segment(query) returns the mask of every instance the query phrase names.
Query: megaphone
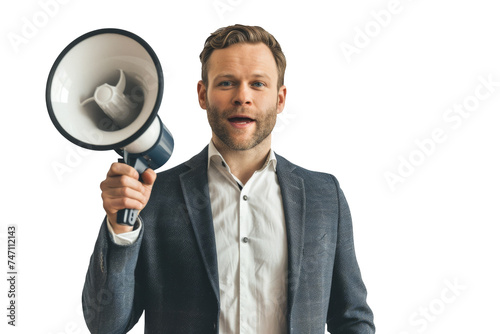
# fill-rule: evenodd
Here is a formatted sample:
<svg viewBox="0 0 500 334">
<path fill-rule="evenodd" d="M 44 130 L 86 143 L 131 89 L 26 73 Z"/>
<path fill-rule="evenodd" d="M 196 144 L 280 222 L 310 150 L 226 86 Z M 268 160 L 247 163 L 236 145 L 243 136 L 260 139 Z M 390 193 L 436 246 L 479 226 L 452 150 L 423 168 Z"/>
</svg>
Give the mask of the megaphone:
<svg viewBox="0 0 500 334">
<path fill-rule="evenodd" d="M 51 120 L 58 131 L 72 143 L 91 150 L 114 150 L 123 157 L 122 161 L 133 167 L 141 174 L 148 168 L 157 169 L 167 162 L 172 154 L 174 143 L 172 135 L 157 115 L 163 92 L 163 75 L 158 58 L 151 47 L 140 37 L 130 32 L 119 29 L 99 29 L 82 35 L 69 44 L 58 56 L 50 71 L 46 88 L 46 103 Z M 134 225 L 139 210 L 125 209 L 118 212 L 118 220 L 119 224 Z"/>
</svg>

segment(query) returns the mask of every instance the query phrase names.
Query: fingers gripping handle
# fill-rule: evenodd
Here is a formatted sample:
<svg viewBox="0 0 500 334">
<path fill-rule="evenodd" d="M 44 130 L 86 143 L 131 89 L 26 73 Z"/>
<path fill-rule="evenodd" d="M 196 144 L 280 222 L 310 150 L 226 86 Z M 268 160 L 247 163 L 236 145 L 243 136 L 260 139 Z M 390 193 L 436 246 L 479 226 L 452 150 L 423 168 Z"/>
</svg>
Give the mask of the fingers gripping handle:
<svg viewBox="0 0 500 334">
<path fill-rule="evenodd" d="M 117 212 L 117 223 L 123 225 L 134 226 L 135 223 L 138 217 L 139 210 L 135 209 L 122 209 Z M 141 158 L 131 158 L 127 151 L 124 151 L 124 158 L 119 160 L 119 162 L 124 162 L 133 167 L 139 172 L 140 176 L 148 167 L 147 163 Z"/>
</svg>

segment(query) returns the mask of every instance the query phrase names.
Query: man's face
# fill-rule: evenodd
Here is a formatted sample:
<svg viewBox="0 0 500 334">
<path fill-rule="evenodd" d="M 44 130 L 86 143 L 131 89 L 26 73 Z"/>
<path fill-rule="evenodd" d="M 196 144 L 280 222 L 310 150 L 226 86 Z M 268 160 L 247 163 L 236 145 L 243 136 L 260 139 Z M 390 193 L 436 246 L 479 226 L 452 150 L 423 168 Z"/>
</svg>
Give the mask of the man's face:
<svg viewBox="0 0 500 334">
<path fill-rule="evenodd" d="M 208 120 L 212 130 L 215 144 L 223 145 L 232 150 L 248 150 L 260 145 L 270 145 L 271 133 L 275 125 L 277 116 L 284 108 L 286 93 L 286 88 L 283 86 L 277 89 L 278 76 L 276 63 L 272 54 L 268 47 L 262 43 L 258 44 L 239 43 L 223 49 L 214 50 L 209 60 L 208 73 L 208 88 L 200 81 L 198 85 L 198 93 L 200 106 L 207 111 Z"/>
</svg>

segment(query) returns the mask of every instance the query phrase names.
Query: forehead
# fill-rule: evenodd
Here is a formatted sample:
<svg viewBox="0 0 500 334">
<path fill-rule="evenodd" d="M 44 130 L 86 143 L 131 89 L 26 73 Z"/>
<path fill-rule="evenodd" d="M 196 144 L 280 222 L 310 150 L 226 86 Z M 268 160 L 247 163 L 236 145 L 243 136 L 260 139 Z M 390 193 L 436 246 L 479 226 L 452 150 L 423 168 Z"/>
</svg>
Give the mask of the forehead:
<svg viewBox="0 0 500 334">
<path fill-rule="evenodd" d="M 264 75 L 269 77 L 273 80 L 277 80 L 278 75 L 276 62 L 269 47 L 262 43 L 253 44 L 245 43 L 238 43 L 223 49 L 217 49 L 213 51 L 209 59 L 208 66 L 208 77 L 209 81 L 220 75 L 250 76 L 259 75 Z"/>
</svg>

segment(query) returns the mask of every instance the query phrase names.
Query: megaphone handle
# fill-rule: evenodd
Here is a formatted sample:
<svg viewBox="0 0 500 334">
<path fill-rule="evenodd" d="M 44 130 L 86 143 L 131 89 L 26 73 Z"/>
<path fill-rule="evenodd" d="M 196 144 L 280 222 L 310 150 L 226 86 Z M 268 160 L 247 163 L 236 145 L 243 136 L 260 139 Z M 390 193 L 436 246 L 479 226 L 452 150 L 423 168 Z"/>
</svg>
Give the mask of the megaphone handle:
<svg viewBox="0 0 500 334">
<path fill-rule="evenodd" d="M 135 209 L 122 209 L 117 212 L 117 223 L 123 225 L 134 226 L 138 216 L 139 210 Z M 118 161 L 123 163 L 127 163 L 129 165 L 133 167 L 138 171 L 140 176 L 149 166 L 143 162 L 141 158 L 130 158 L 128 152 L 124 151 L 124 159 L 119 159 Z"/>
<path fill-rule="evenodd" d="M 138 216 L 139 210 L 135 209 L 122 209 L 117 212 L 117 223 L 121 225 L 135 226 L 134 225 Z"/>
</svg>

